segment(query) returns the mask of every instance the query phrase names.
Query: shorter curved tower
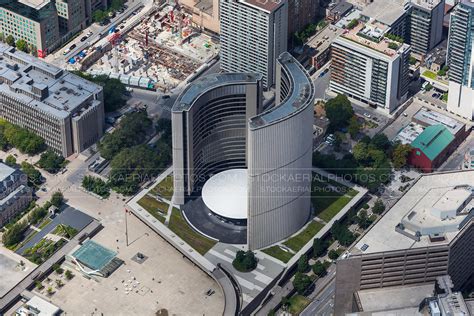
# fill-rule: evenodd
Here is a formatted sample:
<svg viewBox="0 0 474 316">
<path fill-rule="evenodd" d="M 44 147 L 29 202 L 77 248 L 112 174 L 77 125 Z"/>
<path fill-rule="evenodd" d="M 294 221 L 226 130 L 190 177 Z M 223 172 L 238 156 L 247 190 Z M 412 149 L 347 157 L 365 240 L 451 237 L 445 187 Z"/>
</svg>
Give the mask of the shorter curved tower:
<svg viewBox="0 0 474 316">
<path fill-rule="evenodd" d="M 253 74 L 214 74 L 200 79 L 190 84 L 177 99 L 172 111 L 174 182 L 174 203 L 184 204 L 203 193 L 206 214 L 213 215 L 226 225 L 246 225 L 246 242 L 250 249 L 262 248 L 288 237 L 299 230 L 308 220 L 310 216 L 311 171 L 314 88 L 306 70 L 288 53 L 283 53 L 277 60 L 276 79 L 276 101 L 274 106 L 263 112 L 262 95 L 261 76 Z M 242 185 L 242 175 L 247 176 L 247 187 L 232 191 L 244 192 L 245 196 L 234 197 L 227 202 L 240 204 L 226 206 L 226 199 L 217 192 L 230 192 L 214 189 L 219 178 L 212 178 L 219 173 L 228 177 L 227 183 L 221 180 L 222 185 Z M 236 209 L 238 214 L 235 218 L 227 218 L 224 214 L 236 214 Z M 242 209 L 248 215 L 242 220 Z M 233 180 L 229 175 L 240 175 Z M 209 180 L 209 184 L 202 190 L 203 185 Z"/>
</svg>

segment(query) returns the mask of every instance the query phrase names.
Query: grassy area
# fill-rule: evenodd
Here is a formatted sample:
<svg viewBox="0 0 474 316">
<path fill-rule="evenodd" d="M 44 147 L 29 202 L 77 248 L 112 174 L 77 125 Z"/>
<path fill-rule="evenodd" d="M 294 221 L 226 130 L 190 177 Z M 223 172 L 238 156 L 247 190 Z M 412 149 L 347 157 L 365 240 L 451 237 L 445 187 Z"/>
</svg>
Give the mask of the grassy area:
<svg viewBox="0 0 474 316">
<path fill-rule="evenodd" d="M 442 97 L 442 101 L 446 103 L 448 102 L 448 93 L 444 93 Z"/>
<path fill-rule="evenodd" d="M 301 295 L 296 295 L 290 298 L 289 299 L 289 312 L 293 315 L 298 315 L 307 307 L 310 302 L 307 298 Z"/>
<path fill-rule="evenodd" d="M 68 225 L 60 224 L 55 227 L 55 228 L 52 232 L 52 234 L 59 235 L 57 236 L 65 237 L 69 239 L 73 238 L 78 232 L 76 229 Z"/>
<path fill-rule="evenodd" d="M 284 246 L 285 245 L 294 251 L 297 252 L 317 234 L 324 226 L 324 225 L 318 222 L 312 221 L 302 232 L 295 236 L 284 242 Z"/>
<path fill-rule="evenodd" d="M 146 195 L 136 202 L 150 213 L 153 216 L 159 220 L 163 222 L 164 222 L 164 217 L 167 213 L 169 206 L 168 204 L 158 200 L 148 195 Z"/>
<path fill-rule="evenodd" d="M 181 238 L 198 252 L 203 255 L 209 251 L 217 242 L 213 240 L 207 238 L 198 233 L 191 228 L 183 217 L 180 210 L 173 207 L 168 228 Z"/>
<path fill-rule="evenodd" d="M 437 80 L 437 74 L 429 70 L 425 70 L 427 71 L 424 71 L 422 75 L 428 78 L 435 80 Z"/>
<path fill-rule="evenodd" d="M 23 256 L 32 262 L 38 265 L 44 262 L 49 258 L 59 249 L 67 242 L 63 239 L 61 239 L 56 242 L 44 238 L 34 246 L 25 250 Z"/>
<path fill-rule="evenodd" d="M 170 201 L 173 195 L 173 176 L 169 175 L 171 176 L 168 176 L 154 187 L 151 191 L 151 192 L 160 196 Z"/>
<path fill-rule="evenodd" d="M 38 228 L 41 230 L 42 229 L 52 221 L 50 218 L 46 218 L 41 224 Z"/>
<path fill-rule="evenodd" d="M 262 250 L 262 252 L 279 260 L 285 263 L 287 263 L 293 256 L 293 254 L 289 252 L 284 250 L 280 247 L 278 246 L 272 246 L 272 247 L 265 249 Z"/>
<path fill-rule="evenodd" d="M 324 179 L 320 177 L 313 177 L 312 192 L 312 202 L 316 215 L 324 221 L 328 222 L 343 208 L 350 202 L 352 198 L 358 194 L 358 191 L 347 187 L 333 180 Z"/>
</svg>

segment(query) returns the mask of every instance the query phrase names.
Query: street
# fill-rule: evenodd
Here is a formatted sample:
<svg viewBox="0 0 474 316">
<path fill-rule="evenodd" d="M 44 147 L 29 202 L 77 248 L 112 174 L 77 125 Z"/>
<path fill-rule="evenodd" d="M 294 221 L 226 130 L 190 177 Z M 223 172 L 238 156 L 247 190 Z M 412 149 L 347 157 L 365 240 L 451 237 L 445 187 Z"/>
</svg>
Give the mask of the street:
<svg viewBox="0 0 474 316">
<path fill-rule="evenodd" d="M 308 306 L 300 315 L 303 316 L 313 316 L 315 315 L 328 316 L 333 314 L 334 301 L 335 287 L 335 279 L 333 278 L 318 296 Z M 334 272 L 334 278 L 335 276 L 335 270 Z"/>
<path fill-rule="evenodd" d="M 470 152 L 474 147 L 474 137 L 472 133 L 465 139 L 465 141 L 460 144 L 458 148 L 446 161 L 438 170 L 439 172 L 446 171 L 451 171 L 460 170 L 462 166 L 464 158 L 466 153 Z"/>
<path fill-rule="evenodd" d="M 119 24 L 124 20 L 132 15 L 132 12 L 141 7 L 143 7 L 139 14 L 136 15 L 127 20 L 127 24 L 131 24 L 137 19 L 141 18 L 141 14 L 151 8 L 153 1 L 149 0 L 130 0 L 125 3 L 129 7 L 122 13 L 117 13 L 116 17 L 109 20 L 111 21 L 108 25 L 102 26 L 96 23 L 93 23 L 88 27 L 78 34 L 69 42 L 63 45 L 63 47 L 58 49 L 52 54 L 46 56 L 45 61 L 62 68 L 67 68 L 67 61 L 71 58 L 75 56 L 81 51 L 93 45 L 103 37 L 107 35 L 110 28 Z M 82 42 L 79 40 L 89 31 L 93 33 L 86 41 Z M 77 46 L 65 55 L 63 55 L 64 50 L 68 48 L 74 44 Z"/>
</svg>

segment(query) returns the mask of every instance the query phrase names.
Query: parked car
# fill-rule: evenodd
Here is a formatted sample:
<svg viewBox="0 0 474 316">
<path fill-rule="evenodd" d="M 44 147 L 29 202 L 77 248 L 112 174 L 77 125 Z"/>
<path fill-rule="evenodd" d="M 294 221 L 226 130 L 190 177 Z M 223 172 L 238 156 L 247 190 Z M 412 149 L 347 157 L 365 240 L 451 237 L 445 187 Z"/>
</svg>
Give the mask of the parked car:
<svg viewBox="0 0 474 316">
<path fill-rule="evenodd" d="M 371 116 L 369 113 L 365 112 L 363 115 L 365 116 L 363 117 L 369 118 L 370 120 Z"/>
<path fill-rule="evenodd" d="M 80 40 L 82 42 L 86 41 L 87 40 L 87 36 L 83 36 Z"/>
</svg>

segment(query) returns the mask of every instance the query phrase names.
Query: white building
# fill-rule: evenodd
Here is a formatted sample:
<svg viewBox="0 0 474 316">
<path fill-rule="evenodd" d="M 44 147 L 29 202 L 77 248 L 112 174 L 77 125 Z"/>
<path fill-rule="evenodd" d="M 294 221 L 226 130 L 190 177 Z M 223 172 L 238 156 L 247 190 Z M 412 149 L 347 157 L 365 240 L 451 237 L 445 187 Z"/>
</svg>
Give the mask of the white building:
<svg viewBox="0 0 474 316">
<path fill-rule="evenodd" d="M 412 49 L 409 45 L 395 42 L 383 37 L 390 29 L 386 26 L 374 20 L 364 23 L 360 23 L 352 29 L 347 30 L 332 43 L 332 56 L 330 89 L 335 92 L 344 94 L 351 98 L 368 104 L 374 107 L 378 107 L 389 113 L 393 112 L 398 106 L 406 100 L 408 91 L 409 56 Z"/>
<path fill-rule="evenodd" d="M 262 82 L 267 89 L 275 84 L 275 62 L 279 55 L 287 50 L 288 32 L 288 5 L 286 0 L 270 0 L 266 1 L 252 0 L 220 0 L 220 11 L 221 69 L 227 72 L 256 73 L 263 75 Z"/>
</svg>

